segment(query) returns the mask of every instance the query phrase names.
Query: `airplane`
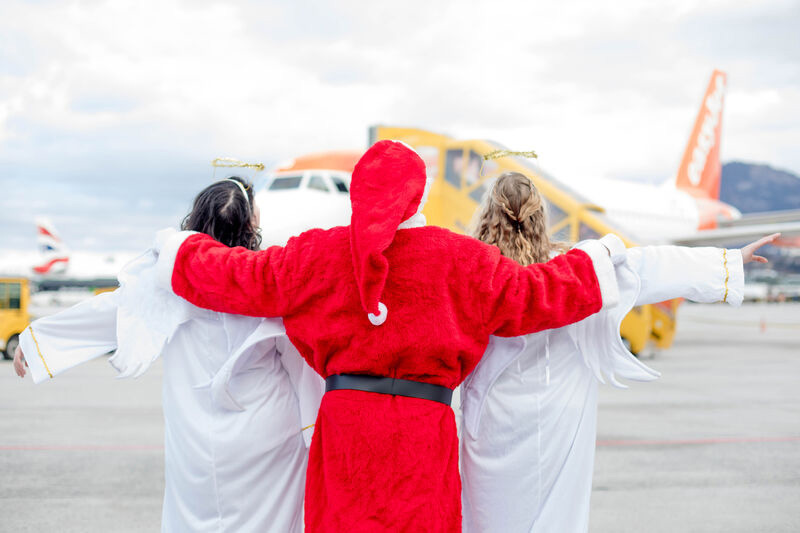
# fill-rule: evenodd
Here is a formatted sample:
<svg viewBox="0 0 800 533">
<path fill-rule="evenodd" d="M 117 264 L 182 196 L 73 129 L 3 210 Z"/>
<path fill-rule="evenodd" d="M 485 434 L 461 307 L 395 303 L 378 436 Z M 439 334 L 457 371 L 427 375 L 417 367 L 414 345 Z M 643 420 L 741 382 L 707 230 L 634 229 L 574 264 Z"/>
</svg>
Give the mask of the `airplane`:
<svg viewBox="0 0 800 533">
<path fill-rule="evenodd" d="M 722 118 L 727 77 L 723 71 L 715 70 L 712 75 L 675 178 L 659 186 L 612 180 L 587 180 L 580 183 L 581 193 L 602 208 L 607 217 L 639 243 L 671 243 L 687 245 L 714 245 L 721 246 L 744 243 L 766 234 L 782 233 L 782 242 L 791 246 L 797 242 L 790 236 L 800 234 L 800 210 L 743 215 L 735 207 L 720 201 L 721 172 L 720 153 Z"/>
<path fill-rule="evenodd" d="M 338 151 L 303 156 L 279 165 L 268 177 L 256 193 L 255 200 L 261 211 L 262 246 L 283 245 L 290 237 L 312 228 L 327 229 L 336 226 L 349 224 L 351 210 L 350 206 L 349 191 L 352 170 L 363 151 Z"/>
<path fill-rule="evenodd" d="M 736 208 L 719 200 L 721 178 L 720 149 L 723 111 L 727 77 L 723 71 L 714 70 L 704 96 L 675 178 L 661 185 L 602 179 L 584 180 L 568 185 L 550 175 L 529 159 L 511 158 L 504 162 L 485 161 L 482 155 L 504 146 L 486 141 L 458 141 L 442 135 L 412 128 L 375 126 L 370 129 L 370 141 L 389 138 L 406 141 L 418 151 L 433 175 L 440 174 L 425 212 L 430 222 L 467 233 L 472 214 L 494 179 L 502 170 L 518 170 L 530 176 L 538 186 L 544 182 L 545 189 L 556 189 L 573 199 L 575 204 L 603 219 L 609 229 L 625 235 L 633 242 L 641 244 L 726 245 L 741 244 L 771 233 L 782 233 L 780 244 L 796 246 L 800 237 L 800 210 L 757 214 L 743 216 Z M 362 151 L 355 150 L 310 154 L 288 162 L 275 169 L 255 197 L 262 211 L 262 232 L 265 244 L 282 244 L 291 236 L 313 227 L 325 228 L 349 224 L 350 208 L 347 192 L 351 172 Z M 596 236 L 587 225 L 577 227 L 574 235 L 567 231 L 570 210 L 552 201 L 548 204 L 551 227 L 558 238 L 565 240 Z"/>
<path fill-rule="evenodd" d="M 748 242 L 768 234 L 780 232 L 786 245 L 794 244 L 800 234 L 800 210 L 749 217 L 719 199 L 721 172 L 719 153 L 724 95 L 727 81 L 725 73 L 714 70 L 675 179 L 661 186 L 607 180 L 569 185 L 547 173 L 531 160 L 516 155 L 488 161 L 483 156 L 506 147 L 486 140 L 457 140 L 445 135 L 420 129 L 378 125 L 370 128 L 369 145 L 384 138 L 404 141 L 418 152 L 434 180 L 424 213 L 429 223 L 465 233 L 479 204 L 497 176 L 506 171 L 518 171 L 529 177 L 546 199 L 551 235 L 557 240 L 574 242 L 612 232 L 621 236 L 627 245 L 665 243 L 726 246 Z M 349 224 L 350 208 L 344 189 L 336 190 L 324 176 L 336 176 L 345 184 L 363 150 L 310 155 L 278 168 L 256 197 L 262 210 L 262 226 L 266 245 L 273 236 L 281 244 L 291 235 L 313 227 L 329 227 Z M 627 316 L 622 326 L 622 335 L 634 353 L 640 353 L 651 340 L 660 348 L 668 348 L 675 334 L 675 315 L 680 301 L 670 301 L 638 308 Z M 312 175 L 316 184 L 326 181 L 326 187 L 312 186 Z"/>
<path fill-rule="evenodd" d="M 37 217 L 35 221 L 38 251 L 34 252 L 16 251 L 3 254 L 0 258 L 0 275 L 29 278 L 39 291 L 50 291 L 68 287 L 81 288 L 101 288 L 117 286 L 117 274 L 125 264 L 139 254 L 134 252 L 101 253 L 97 252 L 71 252 L 64 242 L 51 221 L 44 217 Z"/>
</svg>

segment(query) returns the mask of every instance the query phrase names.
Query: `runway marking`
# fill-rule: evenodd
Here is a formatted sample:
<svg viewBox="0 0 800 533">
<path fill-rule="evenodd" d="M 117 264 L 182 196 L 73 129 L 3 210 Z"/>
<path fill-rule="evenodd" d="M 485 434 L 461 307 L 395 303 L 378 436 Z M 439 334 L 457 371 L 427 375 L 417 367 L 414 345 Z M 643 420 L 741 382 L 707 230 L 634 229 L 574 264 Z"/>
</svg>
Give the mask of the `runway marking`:
<svg viewBox="0 0 800 533">
<path fill-rule="evenodd" d="M 800 442 L 800 437 L 776 437 L 772 438 L 768 437 L 758 438 L 737 438 L 739 437 L 723 438 L 690 439 L 672 440 L 598 440 L 595 444 L 599 447 L 644 446 L 669 445 L 693 445 L 712 444 L 735 443 L 761 443 L 784 442 Z"/>
<path fill-rule="evenodd" d="M 164 449 L 164 445 L 0 445 L 0 451 L 160 451 Z"/>
</svg>

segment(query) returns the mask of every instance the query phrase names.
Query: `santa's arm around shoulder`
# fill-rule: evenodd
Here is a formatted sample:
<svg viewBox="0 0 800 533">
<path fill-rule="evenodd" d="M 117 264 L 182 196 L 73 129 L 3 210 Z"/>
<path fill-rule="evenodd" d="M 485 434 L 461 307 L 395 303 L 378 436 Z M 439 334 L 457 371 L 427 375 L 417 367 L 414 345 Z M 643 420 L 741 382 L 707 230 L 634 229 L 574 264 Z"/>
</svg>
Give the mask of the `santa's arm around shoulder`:
<svg viewBox="0 0 800 533">
<path fill-rule="evenodd" d="M 221 312 L 254 316 L 275 317 L 284 315 L 288 311 L 290 300 L 285 292 L 287 283 L 282 283 L 286 276 L 286 265 L 285 248 L 276 246 L 260 251 L 253 251 L 240 247 L 231 248 L 202 233 L 184 231 L 164 230 L 158 237 L 159 258 L 157 267 L 159 284 L 199 307 Z"/>
<path fill-rule="evenodd" d="M 598 241 L 587 241 L 578 247 L 545 263 L 534 264 L 524 267 L 507 258 L 499 256 L 499 251 L 491 260 L 491 273 L 487 278 L 484 295 L 484 321 L 488 324 L 490 333 L 499 336 L 516 336 L 546 329 L 561 327 L 580 320 L 600 310 L 615 306 L 619 300 L 619 291 L 609 249 Z"/>
</svg>

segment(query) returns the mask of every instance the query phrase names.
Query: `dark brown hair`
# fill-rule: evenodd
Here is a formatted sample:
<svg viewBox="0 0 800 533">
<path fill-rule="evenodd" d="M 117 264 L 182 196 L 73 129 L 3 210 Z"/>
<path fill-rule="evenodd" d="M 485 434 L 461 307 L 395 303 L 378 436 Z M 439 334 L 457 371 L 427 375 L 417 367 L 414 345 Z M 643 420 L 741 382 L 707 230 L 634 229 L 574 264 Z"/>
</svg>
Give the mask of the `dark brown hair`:
<svg viewBox="0 0 800 533">
<path fill-rule="evenodd" d="M 182 222 L 181 229 L 195 231 L 207 234 L 229 247 L 242 246 L 251 250 L 258 250 L 261 245 L 260 229 L 256 226 L 254 218 L 254 198 L 252 185 L 244 179 L 237 177 L 230 178 L 213 183 L 201 191 L 195 199 L 192 209 Z M 239 182 L 246 191 L 246 199 L 239 186 L 231 180 Z"/>
</svg>

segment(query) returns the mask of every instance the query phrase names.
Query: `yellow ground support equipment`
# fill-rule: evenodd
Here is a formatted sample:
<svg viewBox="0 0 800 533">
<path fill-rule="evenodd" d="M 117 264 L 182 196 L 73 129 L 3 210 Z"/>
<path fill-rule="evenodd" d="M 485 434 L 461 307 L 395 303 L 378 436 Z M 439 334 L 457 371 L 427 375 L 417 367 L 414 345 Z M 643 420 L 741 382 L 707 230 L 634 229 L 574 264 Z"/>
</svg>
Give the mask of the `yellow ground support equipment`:
<svg viewBox="0 0 800 533">
<path fill-rule="evenodd" d="M 6 359 L 12 359 L 18 343 L 19 335 L 29 324 L 30 318 L 28 311 L 28 307 L 30 296 L 28 280 L 24 278 L 0 278 L 0 347 Z"/>
<path fill-rule="evenodd" d="M 591 204 L 582 195 L 543 171 L 533 160 L 514 156 L 485 160 L 484 155 L 506 148 L 496 143 L 484 140 L 457 140 L 444 135 L 419 129 L 387 126 L 375 126 L 370 129 L 370 144 L 383 139 L 400 140 L 414 147 L 425 162 L 429 175 L 435 178 L 424 213 L 429 223 L 447 228 L 460 233 L 468 233 L 474 215 L 484 195 L 499 174 L 509 171 L 517 171 L 527 175 L 546 199 L 551 238 L 572 243 L 589 238 L 596 238 L 610 232 L 617 233 L 629 247 L 635 244 L 610 223 L 599 206 Z M 633 353 L 640 353 L 651 339 L 661 349 L 671 345 L 675 329 L 675 314 L 679 301 L 675 300 L 661 304 L 636 307 L 622 322 L 621 335 Z M 533 147 L 518 147 L 527 150 Z"/>
</svg>

